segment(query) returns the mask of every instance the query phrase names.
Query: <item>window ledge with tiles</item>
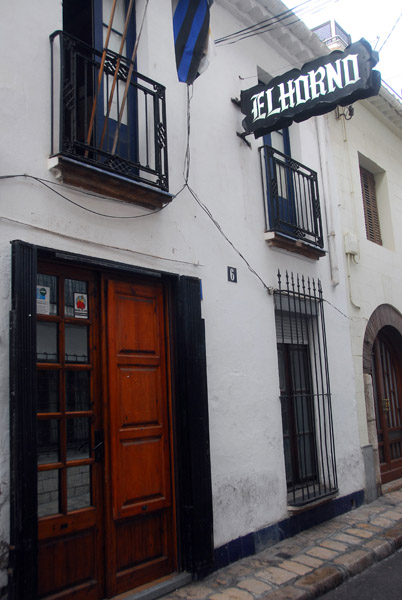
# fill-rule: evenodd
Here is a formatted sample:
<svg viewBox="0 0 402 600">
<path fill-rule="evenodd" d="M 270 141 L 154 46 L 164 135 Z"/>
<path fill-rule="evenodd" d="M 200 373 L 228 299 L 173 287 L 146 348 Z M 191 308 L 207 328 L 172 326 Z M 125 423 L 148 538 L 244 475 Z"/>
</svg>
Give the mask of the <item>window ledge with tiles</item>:
<svg viewBox="0 0 402 600">
<path fill-rule="evenodd" d="M 269 246 L 286 250 L 290 252 L 294 252 L 311 259 L 317 260 L 322 257 L 327 253 L 324 249 L 308 244 L 299 239 L 292 238 L 275 231 L 268 231 L 264 233 L 264 238 Z"/>
</svg>

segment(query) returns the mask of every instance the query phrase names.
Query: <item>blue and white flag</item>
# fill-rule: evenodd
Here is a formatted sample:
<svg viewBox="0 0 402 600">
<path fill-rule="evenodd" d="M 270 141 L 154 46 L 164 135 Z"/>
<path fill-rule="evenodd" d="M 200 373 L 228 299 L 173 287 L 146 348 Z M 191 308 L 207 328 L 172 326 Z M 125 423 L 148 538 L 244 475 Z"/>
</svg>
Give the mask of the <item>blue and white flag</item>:
<svg viewBox="0 0 402 600">
<path fill-rule="evenodd" d="M 214 52 L 214 47 L 210 30 L 210 18 L 209 9 L 214 0 L 172 0 L 175 49 L 177 69 L 179 81 L 191 84 L 207 67 Z"/>
</svg>

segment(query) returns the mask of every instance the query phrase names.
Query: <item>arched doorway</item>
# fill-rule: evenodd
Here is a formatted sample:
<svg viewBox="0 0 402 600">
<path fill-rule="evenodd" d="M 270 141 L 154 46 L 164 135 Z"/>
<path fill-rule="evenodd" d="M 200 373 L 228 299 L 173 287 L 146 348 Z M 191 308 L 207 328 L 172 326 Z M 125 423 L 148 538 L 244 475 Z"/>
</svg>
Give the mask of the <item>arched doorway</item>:
<svg viewBox="0 0 402 600">
<path fill-rule="evenodd" d="M 365 334 L 363 350 L 363 370 L 365 379 L 366 403 L 369 433 L 369 439 L 376 456 L 377 470 L 377 484 L 386 483 L 402 477 L 402 316 L 396 309 L 389 305 L 380 305 L 373 313 L 368 323 Z"/>
<path fill-rule="evenodd" d="M 372 371 L 378 442 L 379 457 L 382 483 L 389 482 L 402 476 L 402 391 L 401 362 L 398 355 L 398 346 L 401 336 L 393 327 L 385 327 L 379 333 L 374 343 L 372 355 L 373 364 Z"/>
</svg>

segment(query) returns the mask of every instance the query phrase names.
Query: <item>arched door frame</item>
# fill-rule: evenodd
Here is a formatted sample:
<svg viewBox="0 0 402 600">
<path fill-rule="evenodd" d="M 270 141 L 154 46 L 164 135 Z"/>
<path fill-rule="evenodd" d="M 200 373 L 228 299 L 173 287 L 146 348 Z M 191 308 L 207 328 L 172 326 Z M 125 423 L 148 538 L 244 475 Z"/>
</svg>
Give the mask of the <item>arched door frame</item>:
<svg viewBox="0 0 402 600">
<path fill-rule="evenodd" d="M 375 309 L 370 318 L 367 324 L 363 344 L 363 373 L 369 443 L 372 450 L 370 457 L 367 452 L 365 456 L 366 468 L 366 493 L 369 497 L 368 500 L 374 500 L 381 492 L 381 479 L 379 453 L 378 449 L 377 428 L 374 400 L 372 362 L 372 357 L 373 347 L 376 339 L 381 330 L 385 327 L 393 327 L 402 337 L 402 314 L 390 304 L 382 304 Z M 371 483 L 367 481 L 368 477 L 368 471 L 372 472 Z M 401 351 L 401 363 L 402 361 L 402 349 Z"/>
</svg>

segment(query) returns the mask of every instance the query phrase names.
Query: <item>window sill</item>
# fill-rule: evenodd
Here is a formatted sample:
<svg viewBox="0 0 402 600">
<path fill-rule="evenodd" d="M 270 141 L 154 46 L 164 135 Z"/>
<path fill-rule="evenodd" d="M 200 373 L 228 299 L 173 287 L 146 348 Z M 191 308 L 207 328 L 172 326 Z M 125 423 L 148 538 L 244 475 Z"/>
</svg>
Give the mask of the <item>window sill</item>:
<svg viewBox="0 0 402 600">
<path fill-rule="evenodd" d="M 314 499 L 305 503 L 301 505 L 292 505 L 288 504 L 287 509 L 289 514 L 295 514 L 300 513 L 325 504 L 330 502 L 339 495 L 339 491 L 335 489 L 335 491 L 324 496 Z"/>
<path fill-rule="evenodd" d="M 148 208 L 153 208 L 157 209 L 172 201 L 173 195 L 165 191 L 159 190 L 152 186 L 137 182 L 117 174 L 114 174 L 104 171 L 100 168 L 85 164 L 61 155 L 57 155 L 49 158 L 48 168 L 56 177 L 61 182 L 74 187 L 83 189 L 99 195 L 131 203 Z"/>
<path fill-rule="evenodd" d="M 315 247 L 301 240 L 292 238 L 274 231 L 269 231 L 264 233 L 264 238 L 270 247 L 274 247 L 300 254 L 308 258 L 316 260 L 326 255 L 326 251 L 321 248 Z"/>
</svg>

